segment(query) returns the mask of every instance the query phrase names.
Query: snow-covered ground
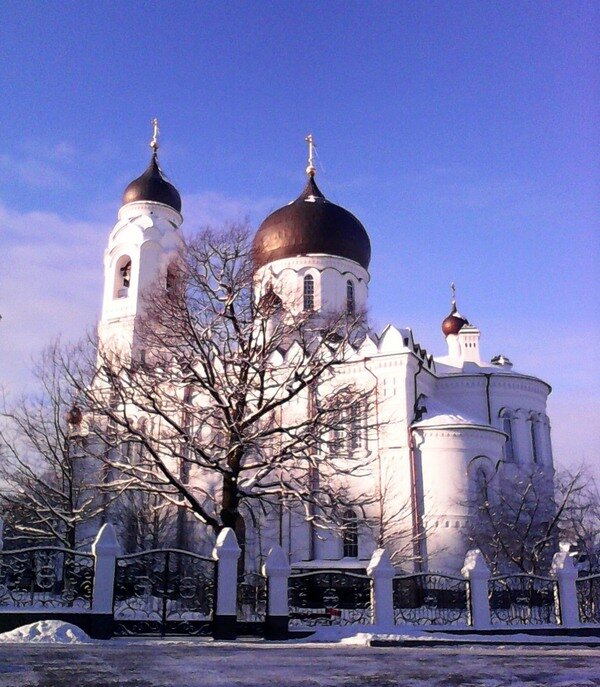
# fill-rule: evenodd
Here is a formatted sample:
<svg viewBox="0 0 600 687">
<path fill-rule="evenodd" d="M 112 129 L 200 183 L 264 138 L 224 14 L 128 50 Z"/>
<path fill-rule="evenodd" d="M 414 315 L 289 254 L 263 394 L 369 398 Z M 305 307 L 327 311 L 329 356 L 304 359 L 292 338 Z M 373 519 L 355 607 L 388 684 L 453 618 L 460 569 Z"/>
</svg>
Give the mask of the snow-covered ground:
<svg viewBox="0 0 600 687">
<path fill-rule="evenodd" d="M 495 646 L 476 645 L 421 647 L 410 646 L 378 648 L 367 646 L 372 634 L 353 634 L 348 630 L 329 628 L 320 630 L 313 641 L 273 642 L 242 640 L 235 642 L 218 642 L 207 639 L 144 639 L 92 641 L 78 628 L 67 623 L 52 620 L 38 622 L 0 636 L 0 687 L 263 687 L 459 687 L 600 687 L 600 649 L 582 645 L 567 647 L 499 644 Z M 413 640 L 419 635 L 414 632 L 392 637 Z"/>
<path fill-rule="evenodd" d="M 600 650 L 583 648 L 486 647 L 420 648 L 373 648 L 356 645 L 269 644 L 257 641 L 229 643 L 205 641 L 140 640 L 128 642 L 113 640 L 109 642 L 60 646 L 44 644 L 0 644 L 0 687 L 375 687 L 510 687 L 591 687 L 600 685 Z"/>
</svg>

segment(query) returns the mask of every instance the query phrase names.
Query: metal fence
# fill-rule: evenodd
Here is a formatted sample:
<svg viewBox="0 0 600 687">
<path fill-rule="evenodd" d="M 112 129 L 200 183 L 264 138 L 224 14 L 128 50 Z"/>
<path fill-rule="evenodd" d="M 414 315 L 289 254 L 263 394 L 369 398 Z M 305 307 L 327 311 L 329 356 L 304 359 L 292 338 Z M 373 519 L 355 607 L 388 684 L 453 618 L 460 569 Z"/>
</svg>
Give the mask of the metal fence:
<svg viewBox="0 0 600 687">
<path fill-rule="evenodd" d="M 556 580 L 540 576 L 524 574 L 513 574 L 493 577 L 489 580 L 488 591 L 492 624 L 525 625 L 556 624 L 560 623 L 560 616 L 557 585 Z"/>
<path fill-rule="evenodd" d="M 592 623 L 600 624 L 600 574 L 579 577 L 576 581 L 576 589 L 580 622 L 585 624 Z"/>
<path fill-rule="evenodd" d="M 290 627 L 305 626 L 367 624 L 372 623 L 371 590 L 371 579 L 366 575 L 337 570 L 319 570 L 301 573 L 294 573 L 289 577 L 288 592 L 290 619 Z"/>
<path fill-rule="evenodd" d="M 59 608 L 90 610 L 92 605 L 94 573 L 94 558 L 92 554 L 84 553 L 74 550 L 55 547 L 32 547 L 16 550 L 0 551 L 0 610 L 15 609 L 29 611 Z"/>
<path fill-rule="evenodd" d="M 115 633 L 122 635 L 145 634 L 181 634 L 190 635 L 209 634 L 212 630 L 215 595 L 215 581 L 216 565 L 214 560 L 190 552 L 174 549 L 161 549 L 121 556 L 116 559 L 114 590 L 114 607 Z"/>
<path fill-rule="evenodd" d="M 469 582 L 462 578 L 432 573 L 420 573 L 416 574 L 396 576 L 393 581 L 393 595 L 394 619 L 396 624 L 425 625 L 439 625 L 468 624 L 470 619 L 469 600 Z"/>
</svg>

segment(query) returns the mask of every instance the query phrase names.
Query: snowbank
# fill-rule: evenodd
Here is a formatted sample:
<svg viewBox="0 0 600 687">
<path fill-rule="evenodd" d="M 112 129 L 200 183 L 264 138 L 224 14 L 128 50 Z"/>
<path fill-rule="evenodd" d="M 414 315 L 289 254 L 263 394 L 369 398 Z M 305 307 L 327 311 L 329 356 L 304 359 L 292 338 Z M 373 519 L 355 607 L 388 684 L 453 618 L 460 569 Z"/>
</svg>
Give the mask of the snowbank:
<svg viewBox="0 0 600 687">
<path fill-rule="evenodd" d="M 313 635 L 300 640 L 292 640 L 296 643 L 336 643 L 365 646 L 370 645 L 371 641 L 405 642 L 424 641 L 454 645 L 461 643 L 465 644 L 490 643 L 506 645 L 535 644 L 565 644 L 600 645 L 600 636 L 569 636 L 568 631 L 560 635 L 528 634 L 523 633 L 507 634 L 447 634 L 439 631 L 433 632 L 428 632 L 419 627 L 403 627 L 400 633 L 396 627 L 384 627 L 372 626 L 367 632 L 365 627 L 355 626 L 334 626 L 332 627 L 318 627 Z"/>
<path fill-rule="evenodd" d="M 27 625 L 18 628 L 0 635 L 0 643 L 26 643 L 30 642 L 43 643 L 70 644 L 76 644 L 89 643 L 93 641 L 85 632 L 75 625 L 63 621 L 55 620 L 43 620 Z"/>
</svg>

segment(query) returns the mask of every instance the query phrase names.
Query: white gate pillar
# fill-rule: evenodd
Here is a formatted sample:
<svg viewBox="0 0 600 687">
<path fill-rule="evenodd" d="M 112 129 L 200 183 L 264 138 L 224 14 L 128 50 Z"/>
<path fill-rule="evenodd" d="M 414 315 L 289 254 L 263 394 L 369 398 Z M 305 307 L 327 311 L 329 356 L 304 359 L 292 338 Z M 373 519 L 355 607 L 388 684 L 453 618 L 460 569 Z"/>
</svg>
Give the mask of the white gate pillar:
<svg viewBox="0 0 600 687">
<path fill-rule="evenodd" d="M 393 579 L 395 574 L 395 570 L 391 562 L 389 555 L 385 549 L 381 548 L 374 552 L 367 568 L 367 574 L 371 579 L 371 589 L 372 621 L 374 625 L 385 627 L 390 627 L 394 625 L 393 589 Z"/>
<path fill-rule="evenodd" d="M 491 626 L 491 619 L 488 586 L 491 575 L 482 553 L 479 549 L 474 549 L 467 552 L 461 573 L 465 578 L 469 580 L 469 594 L 471 609 L 471 624 L 476 629 L 489 629 Z"/>
<path fill-rule="evenodd" d="M 267 608 L 265 633 L 266 639 L 284 639 L 288 637 L 289 610 L 288 591 L 288 581 L 291 569 L 288 559 L 281 546 L 275 545 L 270 550 L 266 560 L 262 567 L 262 573 L 267 579 Z"/>
<path fill-rule="evenodd" d="M 235 639 L 237 632 L 237 564 L 241 551 L 234 532 L 232 528 L 224 528 L 219 534 L 211 556 L 217 561 L 216 580 L 216 599 L 214 615 L 214 639 Z"/>
<path fill-rule="evenodd" d="M 578 572 L 574 564 L 572 556 L 569 553 L 569 544 L 561 546 L 561 550 L 554 554 L 550 572 L 551 576 L 556 579 L 558 588 L 558 596 L 560 612 L 556 614 L 561 618 L 561 623 L 564 627 L 571 628 L 580 626 L 579 612 L 576 585 L 576 581 Z"/>
<path fill-rule="evenodd" d="M 94 556 L 94 574 L 92 612 L 100 614 L 113 614 L 114 587 L 116 558 L 121 553 L 121 549 L 114 526 L 107 522 L 101 528 L 91 547 L 91 551 Z"/>
</svg>

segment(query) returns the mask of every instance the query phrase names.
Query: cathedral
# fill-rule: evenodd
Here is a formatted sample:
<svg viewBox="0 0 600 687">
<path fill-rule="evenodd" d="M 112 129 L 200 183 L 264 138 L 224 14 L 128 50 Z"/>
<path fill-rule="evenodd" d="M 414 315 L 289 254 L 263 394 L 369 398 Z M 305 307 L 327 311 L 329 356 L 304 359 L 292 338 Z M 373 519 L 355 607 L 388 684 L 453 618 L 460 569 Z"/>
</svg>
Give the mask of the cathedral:
<svg viewBox="0 0 600 687">
<path fill-rule="evenodd" d="M 447 343 L 447 355 L 434 358 L 415 338 L 414 331 L 389 324 L 380 332 L 368 330 L 339 372 L 358 386 L 373 388 L 378 430 L 368 440 L 374 468 L 361 487 L 367 493 L 385 494 L 387 513 L 401 512 L 403 533 L 411 551 L 407 557 L 418 570 L 459 570 L 467 547 L 466 533 L 474 499 L 482 483 L 503 490 L 520 475 L 536 470 L 551 480 L 554 470 L 546 404 L 551 388 L 544 380 L 515 370 L 509 358 L 500 354 L 489 360 L 481 356 L 479 328 L 458 310 L 454 288 L 449 313 L 441 319 L 441 333 Z M 254 235 L 252 247 L 257 290 L 268 284 L 286 308 L 305 310 L 324 315 L 341 311 L 367 311 L 369 294 L 371 245 L 367 228 L 348 210 L 329 201 L 317 184 L 311 136 L 305 186 L 298 197 L 265 218 Z M 180 245 L 183 219 L 180 193 L 166 178 L 159 166 L 155 133 L 150 167 L 126 187 L 116 223 L 110 234 L 104 260 L 104 296 L 98 331 L 101 344 L 107 347 L 134 346 L 143 293 L 156 280 Z M 245 554 L 247 570 L 265 557 L 271 542 L 281 543 L 296 568 L 334 567 L 363 570 L 379 541 L 356 513 L 356 522 L 342 531 L 314 531 L 298 513 L 288 513 L 266 524 L 260 533 L 247 526 Z"/>
</svg>

